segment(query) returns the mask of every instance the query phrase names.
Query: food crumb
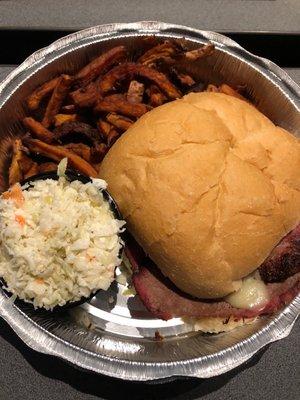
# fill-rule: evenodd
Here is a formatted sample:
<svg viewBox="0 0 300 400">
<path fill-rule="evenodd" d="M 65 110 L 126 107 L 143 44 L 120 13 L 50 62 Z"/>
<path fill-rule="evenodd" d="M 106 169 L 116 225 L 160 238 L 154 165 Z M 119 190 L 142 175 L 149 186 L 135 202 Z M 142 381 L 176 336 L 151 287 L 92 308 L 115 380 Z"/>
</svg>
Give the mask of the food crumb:
<svg viewBox="0 0 300 400">
<path fill-rule="evenodd" d="M 162 341 L 164 338 L 160 333 L 159 331 L 155 331 L 155 340 L 158 341 Z"/>
<path fill-rule="evenodd" d="M 70 310 L 69 313 L 69 314 L 76 323 L 90 331 L 95 329 L 95 325 L 94 325 L 92 320 L 89 316 L 87 312 L 80 308 L 76 307 L 76 308 Z"/>
</svg>

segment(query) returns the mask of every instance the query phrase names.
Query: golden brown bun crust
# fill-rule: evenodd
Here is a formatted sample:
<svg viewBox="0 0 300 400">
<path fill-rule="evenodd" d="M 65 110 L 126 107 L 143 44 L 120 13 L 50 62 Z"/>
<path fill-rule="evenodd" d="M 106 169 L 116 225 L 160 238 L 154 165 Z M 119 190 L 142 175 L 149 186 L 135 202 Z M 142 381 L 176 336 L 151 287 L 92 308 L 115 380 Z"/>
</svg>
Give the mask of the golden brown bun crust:
<svg viewBox="0 0 300 400">
<path fill-rule="evenodd" d="M 238 285 L 238 280 L 252 272 L 263 262 L 280 239 L 296 226 L 300 218 L 300 143 L 295 137 L 275 125 L 254 107 L 241 100 L 220 93 L 192 93 L 179 100 L 161 106 L 144 115 L 115 143 L 104 159 L 99 175 L 108 182 L 108 189 L 117 202 L 132 234 L 161 270 L 183 291 L 200 298 L 218 298 L 232 292 Z"/>
</svg>

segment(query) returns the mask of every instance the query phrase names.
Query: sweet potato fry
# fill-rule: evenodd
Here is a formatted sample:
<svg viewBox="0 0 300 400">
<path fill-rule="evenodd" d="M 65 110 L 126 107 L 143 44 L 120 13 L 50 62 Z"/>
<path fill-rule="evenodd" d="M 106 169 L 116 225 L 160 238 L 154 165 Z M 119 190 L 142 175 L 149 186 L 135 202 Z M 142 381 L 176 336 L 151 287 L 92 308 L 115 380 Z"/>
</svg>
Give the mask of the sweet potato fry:
<svg viewBox="0 0 300 400">
<path fill-rule="evenodd" d="M 56 86 L 59 80 L 59 76 L 51 80 L 46 82 L 35 90 L 27 99 L 27 104 L 28 108 L 32 111 L 37 110 L 40 105 L 41 101 L 49 94 L 52 93 Z"/>
<path fill-rule="evenodd" d="M 33 136 L 47 143 L 51 143 L 52 142 L 54 138 L 53 133 L 43 126 L 42 124 L 31 117 L 24 117 L 23 122 L 24 126 L 30 131 Z"/>
<path fill-rule="evenodd" d="M 56 146 L 50 145 L 37 139 L 33 139 L 25 136 L 24 140 L 26 145 L 31 152 L 43 155 L 57 162 L 66 157 L 68 161 L 71 166 L 87 176 L 96 177 L 98 172 L 85 160 L 69 150 L 61 146 Z"/>
<path fill-rule="evenodd" d="M 174 78 L 175 82 L 180 84 L 181 86 L 186 87 L 190 87 L 196 84 L 194 80 L 190 75 L 178 72 L 175 67 L 172 68 L 170 68 L 170 71 L 172 75 Z"/>
<path fill-rule="evenodd" d="M 23 177 L 22 171 L 20 166 L 20 162 L 22 157 L 22 143 L 20 139 L 16 139 L 13 143 L 13 152 L 11 164 L 9 168 L 9 186 L 11 186 L 15 184 L 16 183 L 21 181 Z"/>
<path fill-rule="evenodd" d="M 74 122 L 66 122 L 60 125 L 54 129 L 53 134 L 55 140 L 59 140 L 71 134 L 75 136 L 77 135 L 81 135 L 86 137 L 90 143 L 95 145 L 101 142 L 101 139 L 99 134 L 97 130 L 88 124 L 82 122 L 76 121 L 72 121 Z"/>
<path fill-rule="evenodd" d="M 54 123 L 55 127 L 59 126 L 64 123 L 67 122 L 73 122 L 78 120 L 78 115 L 76 114 L 56 114 L 54 117 Z"/>
<path fill-rule="evenodd" d="M 22 151 L 22 156 L 19 162 L 20 167 L 23 175 L 25 177 L 28 171 L 33 167 L 34 161 L 25 154 Z"/>
<path fill-rule="evenodd" d="M 216 87 L 218 86 L 212 84 L 208 84 L 207 88 L 206 89 L 207 92 L 216 92 L 216 93 L 220 91 L 219 88 L 220 87 Z"/>
<path fill-rule="evenodd" d="M 107 137 L 107 144 L 109 147 L 113 145 L 115 142 L 120 136 L 121 135 L 116 129 L 112 128 L 109 133 Z"/>
<path fill-rule="evenodd" d="M 239 93 L 238 92 L 238 91 L 234 89 L 230 86 L 226 84 L 221 84 L 219 88 L 219 92 L 235 97 L 245 101 L 249 102 L 246 98 Z"/>
<path fill-rule="evenodd" d="M 179 52 L 179 48 L 175 45 L 175 42 L 172 42 L 168 40 L 152 48 L 147 51 L 139 58 L 137 62 L 145 65 L 149 67 L 150 67 L 154 66 L 157 62 L 163 60 L 167 60 Z"/>
<path fill-rule="evenodd" d="M 75 75 L 75 83 L 84 86 L 88 84 L 98 76 L 104 73 L 114 65 L 122 60 L 126 57 L 126 50 L 124 46 L 118 46 L 113 48 L 102 54 L 84 67 Z"/>
<path fill-rule="evenodd" d="M 195 61 L 199 59 L 207 57 L 213 54 L 213 53 L 215 49 L 214 45 L 211 43 L 209 43 L 197 49 L 185 52 L 184 54 L 185 58 L 191 61 Z"/>
<path fill-rule="evenodd" d="M 112 125 L 122 131 L 126 131 L 133 123 L 133 121 L 123 116 L 118 115 L 114 113 L 111 113 L 106 116 L 106 120 Z"/>
<path fill-rule="evenodd" d="M 107 121 L 99 120 L 97 124 L 97 126 L 102 136 L 106 142 L 108 146 L 111 146 L 117 139 L 120 135 L 114 127 L 109 123 Z"/>
<path fill-rule="evenodd" d="M 100 92 L 104 94 L 109 92 L 113 90 L 119 82 L 127 78 L 131 79 L 136 76 L 144 78 L 153 82 L 166 94 L 169 99 L 173 99 L 180 98 L 181 94 L 179 90 L 174 86 L 164 74 L 157 71 L 158 70 L 153 69 L 141 64 L 130 63 L 124 63 L 114 68 L 105 74 L 99 85 Z"/>
<path fill-rule="evenodd" d="M 210 84 L 209 84 L 206 89 L 206 91 L 211 92 L 221 93 L 225 94 L 238 98 L 247 102 L 249 102 L 249 100 L 247 99 L 238 92 L 239 91 L 226 84 L 221 84 L 218 88 L 216 85 Z"/>
<path fill-rule="evenodd" d="M 73 152 L 88 162 L 92 161 L 91 160 L 91 148 L 88 146 L 82 143 L 69 143 L 63 146 L 63 147 Z"/>
<path fill-rule="evenodd" d="M 48 104 L 45 113 L 44 117 L 41 124 L 47 128 L 53 123 L 54 116 L 59 113 L 60 108 L 68 93 L 73 80 L 69 75 L 61 75 L 56 85 Z"/>
<path fill-rule="evenodd" d="M 110 130 L 112 127 L 112 125 L 106 121 L 105 121 L 101 119 L 97 121 L 97 127 L 102 137 L 102 138 L 106 139 L 107 135 L 109 134 Z"/>
<path fill-rule="evenodd" d="M 38 168 L 38 164 L 35 162 L 33 162 L 31 167 L 26 173 L 24 176 L 25 180 L 26 179 L 39 173 L 40 172 Z"/>
<path fill-rule="evenodd" d="M 247 95 L 243 88 L 233 88 L 225 84 L 217 86 L 194 80 L 188 73 L 189 67 L 197 60 L 210 56 L 214 51 L 214 45 L 209 43 L 197 49 L 189 51 L 184 39 L 169 39 L 164 41 L 154 36 L 148 37 L 137 40 L 138 46 L 117 46 L 101 54 L 72 76 L 61 75 L 36 88 L 26 100 L 29 110 L 34 112 L 34 117 L 25 117 L 23 123 L 30 134 L 24 136 L 21 143 L 19 139 L 14 142 L 12 162 L 8 172 L 10 184 L 37 173 L 49 170 L 55 170 L 59 161 L 66 156 L 69 160 L 69 165 L 90 176 L 96 176 L 102 160 L 110 146 L 141 116 L 152 108 L 181 97 L 183 93 L 209 91 L 228 94 L 247 101 L 243 94 Z M 30 152 L 40 154 L 54 161 L 38 165 L 35 157 L 29 158 Z M 95 130 L 94 125 L 98 112 L 100 117 Z M 28 149 L 23 147 L 22 143 L 27 144 Z M 12 145 L 9 140 L 8 148 Z"/>
<path fill-rule="evenodd" d="M 52 162 L 47 162 L 40 164 L 37 168 L 39 173 L 49 172 L 52 171 L 56 171 L 57 169 L 57 164 Z"/>
<path fill-rule="evenodd" d="M 72 100 L 75 104 L 77 106 L 80 108 L 92 107 L 101 96 L 100 97 L 100 92 L 97 86 L 97 82 L 91 82 L 91 83 L 86 86 L 87 87 L 80 88 L 70 93 L 70 96 Z"/>
<path fill-rule="evenodd" d="M 161 92 L 157 86 L 153 85 L 152 84 L 146 92 L 149 97 L 149 104 L 154 108 L 161 105 L 165 102 L 167 101 L 167 99 L 165 95 Z"/>
<path fill-rule="evenodd" d="M 118 95 L 110 95 L 98 101 L 94 109 L 94 111 L 99 113 L 103 112 L 108 113 L 113 112 L 122 114 L 128 116 L 137 118 L 141 116 L 151 109 L 148 105 L 140 103 L 135 104 L 129 103 L 126 99 L 121 97 Z"/>
<path fill-rule="evenodd" d="M 91 148 L 91 162 L 96 164 L 102 161 L 108 149 L 108 147 L 106 144 L 102 143 L 100 144 L 99 144 L 95 147 Z"/>
<path fill-rule="evenodd" d="M 143 99 L 144 89 L 144 84 L 141 83 L 135 80 L 132 80 L 129 85 L 129 86 L 126 97 L 127 97 L 127 101 L 134 104 L 137 103 L 142 103 Z"/>
<path fill-rule="evenodd" d="M 179 79 L 182 85 L 190 87 L 195 84 L 195 82 L 194 80 L 190 75 L 186 74 L 179 73 L 178 76 Z"/>
</svg>

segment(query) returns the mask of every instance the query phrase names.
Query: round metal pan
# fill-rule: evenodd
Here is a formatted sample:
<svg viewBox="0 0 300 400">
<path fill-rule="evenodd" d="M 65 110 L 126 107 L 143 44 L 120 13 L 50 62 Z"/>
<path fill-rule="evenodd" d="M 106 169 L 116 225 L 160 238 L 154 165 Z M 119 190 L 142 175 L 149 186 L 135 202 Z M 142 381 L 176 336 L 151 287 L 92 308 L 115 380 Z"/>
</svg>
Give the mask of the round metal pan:
<svg viewBox="0 0 300 400">
<path fill-rule="evenodd" d="M 261 318 L 252 324 L 238 328 L 231 332 L 214 335 L 207 335 L 192 331 L 190 327 L 177 318 L 166 322 L 153 318 L 143 307 L 137 298 L 123 295 L 123 287 L 115 283 L 108 292 L 100 293 L 91 300 L 73 311 L 57 316 L 41 312 L 36 313 L 29 308 L 15 306 L 0 289 L 0 314 L 27 345 L 38 351 L 59 357 L 81 367 L 114 377 L 130 380 L 143 381 L 182 376 L 208 378 L 228 371 L 243 363 L 264 346 L 289 334 L 300 310 L 300 295 L 281 312 L 267 318 Z M 268 60 L 253 55 L 228 38 L 216 33 L 197 30 L 181 26 L 157 22 L 138 22 L 136 23 L 102 25 L 71 34 L 38 51 L 28 58 L 0 84 L 0 157 L 5 158 L 8 138 L 17 135 L 21 128 L 19 120 L 25 115 L 24 98 L 39 84 L 60 72 L 74 72 L 95 55 L 117 44 L 126 44 L 130 50 L 138 47 L 144 36 L 155 35 L 164 38 L 185 38 L 190 49 L 211 40 L 217 49 L 214 55 L 193 67 L 192 73 L 201 80 L 215 83 L 244 84 L 257 107 L 275 123 L 287 129 L 295 135 L 300 135 L 299 88 L 284 71 Z M 163 341 L 154 341 L 156 330 L 165 337 Z M 5 161 L 0 167 L 5 169 Z"/>
</svg>

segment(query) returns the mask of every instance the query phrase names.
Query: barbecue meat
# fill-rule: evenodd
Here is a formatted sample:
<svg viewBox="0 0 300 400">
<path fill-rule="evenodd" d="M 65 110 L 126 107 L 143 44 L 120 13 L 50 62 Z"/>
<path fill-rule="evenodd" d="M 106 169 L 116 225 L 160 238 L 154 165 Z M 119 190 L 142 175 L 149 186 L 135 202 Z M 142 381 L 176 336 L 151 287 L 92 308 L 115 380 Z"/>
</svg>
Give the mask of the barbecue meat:
<svg viewBox="0 0 300 400">
<path fill-rule="evenodd" d="M 155 316 L 162 319 L 167 320 L 174 317 L 220 317 L 224 318 L 232 316 L 238 318 L 249 318 L 264 314 L 273 313 L 291 301 L 300 292 L 300 272 L 299 268 L 300 252 L 300 224 L 279 243 L 259 269 L 262 279 L 266 282 L 269 295 L 269 302 L 259 309 L 240 309 L 232 307 L 230 304 L 223 300 L 200 300 L 187 295 L 178 289 L 169 279 L 164 276 L 156 266 L 143 252 L 140 246 L 130 237 L 127 242 L 126 254 L 133 268 L 133 283 L 138 294 L 147 309 Z"/>
<path fill-rule="evenodd" d="M 274 249 L 269 256 L 259 268 L 260 274 L 264 282 L 270 283 L 275 282 L 282 282 L 291 276 L 299 272 L 300 272 L 300 223 L 298 226 L 285 237 Z"/>
</svg>

